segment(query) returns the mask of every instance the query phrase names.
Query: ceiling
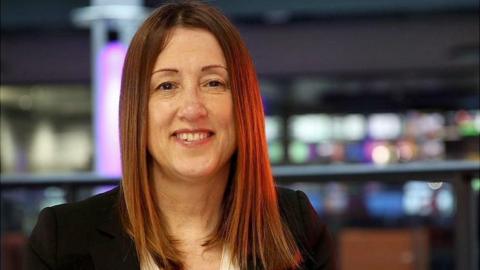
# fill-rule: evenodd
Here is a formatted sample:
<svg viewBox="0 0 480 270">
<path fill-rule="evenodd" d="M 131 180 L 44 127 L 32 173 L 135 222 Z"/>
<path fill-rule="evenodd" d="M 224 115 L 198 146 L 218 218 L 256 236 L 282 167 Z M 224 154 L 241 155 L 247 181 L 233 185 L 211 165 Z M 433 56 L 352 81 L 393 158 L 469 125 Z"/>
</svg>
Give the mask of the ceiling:
<svg viewBox="0 0 480 270">
<path fill-rule="evenodd" d="M 478 12 L 479 6 L 479 0 L 347 0 L 323 1 L 301 0 L 290 1 L 286 0 L 259 0 L 255 1 L 237 0 L 214 0 L 209 2 L 221 9 L 232 18 L 239 21 L 249 21 L 273 23 L 287 22 L 293 20 L 332 17 L 373 16 L 389 16 L 395 14 L 402 14 L 458 12 Z M 85 0 L 44 0 L 40 1 L 28 0 L 1 0 L 1 30 L 24 28 L 66 28 L 73 27 L 70 18 L 71 11 L 76 8 L 88 6 L 91 1 Z M 156 7 L 166 1 L 152 0 L 146 0 L 144 4 L 148 7 Z"/>
<path fill-rule="evenodd" d="M 477 72 L 479 67 L 479 35 L 478 0 L 346 0 L 324 1 L 300 0 L 291 1 L 281 0 L 248 1 L 244 0 L 218 0 L 209 2 L 221 8 L 234 19 L 253 57 L 258 73 L 262 76 L 295 76 L 299 75 L 330 76 L 358 74 L 447 72 L 472 74 Z M 90 79 L 90 38 L 88 30 L 75 28 L 70 21 L 71 9 L 88 6 L 89 0 L 1 0 L 1 83 L 88 83 Z M 151 8 L 160 5 L 163 1 L 146 0 L 145 5 Z"/>
</svg>

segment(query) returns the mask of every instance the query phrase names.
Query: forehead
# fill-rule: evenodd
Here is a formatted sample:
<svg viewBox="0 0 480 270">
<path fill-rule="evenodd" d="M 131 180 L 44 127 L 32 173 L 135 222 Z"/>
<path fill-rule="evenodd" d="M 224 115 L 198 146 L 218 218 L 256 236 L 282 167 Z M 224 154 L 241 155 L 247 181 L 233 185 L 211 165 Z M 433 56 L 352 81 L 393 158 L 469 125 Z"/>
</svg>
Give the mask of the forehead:
<svg viewBox="0 0 480 270">
<path fill-rule="evenodd" d="M 219 64 L 226 65 L 224 54 L 215 36 L 210 32 L 204 29 L 196 28 L 175 27 L 171 31 L 165 47 L 160 53 L 157 59 L 155 66 L 167 64 L 181 64 L 190 62 L 193 63 L 197 61 L 210 61 L 210 64 Z"/>
</svg>

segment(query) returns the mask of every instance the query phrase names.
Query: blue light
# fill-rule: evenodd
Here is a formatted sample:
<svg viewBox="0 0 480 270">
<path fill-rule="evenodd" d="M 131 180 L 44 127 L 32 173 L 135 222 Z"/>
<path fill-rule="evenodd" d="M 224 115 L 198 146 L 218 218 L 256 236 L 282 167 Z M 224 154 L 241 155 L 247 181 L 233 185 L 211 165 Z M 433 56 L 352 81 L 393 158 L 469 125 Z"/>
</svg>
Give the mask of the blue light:
<svg viewBox="0 0 480 270">
<path fill-rule="evenodd" d="M 402 216 L 404 212 L 403 209 L 403 196 L 402 192 L 396 191 L 378 191 L 366 195 L 365 199 L 365 203 L 368 211 L 371 216 L 392 219 L 398 218 Z"/>
</svg>

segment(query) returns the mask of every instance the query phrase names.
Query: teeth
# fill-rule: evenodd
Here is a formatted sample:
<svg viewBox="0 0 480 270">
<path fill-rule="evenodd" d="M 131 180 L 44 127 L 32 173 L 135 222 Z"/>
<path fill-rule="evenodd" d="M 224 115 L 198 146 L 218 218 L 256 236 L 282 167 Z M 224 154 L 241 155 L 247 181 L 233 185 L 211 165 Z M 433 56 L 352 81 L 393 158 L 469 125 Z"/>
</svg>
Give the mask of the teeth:
<svg viewBox="0 0 480 270">
<path fill-rule="evenodd" d="M 196 132 L 194 133 L 181 133 L 176 135 L 177 138 L 185 141 L 190 142 L 202 140 L 206 139 L 208 137 L 208 133 L 202 132 Z"/>
</svg>

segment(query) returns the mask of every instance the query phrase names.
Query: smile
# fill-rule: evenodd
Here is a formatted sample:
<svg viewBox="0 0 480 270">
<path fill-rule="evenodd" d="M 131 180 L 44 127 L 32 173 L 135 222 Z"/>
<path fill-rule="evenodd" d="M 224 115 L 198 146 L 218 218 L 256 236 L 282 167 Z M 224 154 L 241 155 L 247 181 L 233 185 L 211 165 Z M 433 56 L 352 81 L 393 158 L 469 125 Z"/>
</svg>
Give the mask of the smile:
<svg viewBox="0 0 480 270">
<path fill-rule="evenodd" d="M 184 133 L 176 134 L 176 137 L 179 139 L 189 142 L 200 141 L 206 139 L 209 135 L 209 133 L 203 132 L 196 132 L 194 133 Z"/>
<path fill-rule="evenodd" d="M 214 135 L 214 133 L 208 130 L 196 130 L 192 131 L 186 130 L 182 130 L 174 132 L 173 136 L 179 141 L 183 142 L 184 143 L 200 143 L 207 140 L 212 136 Z"/>
</svg>

